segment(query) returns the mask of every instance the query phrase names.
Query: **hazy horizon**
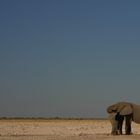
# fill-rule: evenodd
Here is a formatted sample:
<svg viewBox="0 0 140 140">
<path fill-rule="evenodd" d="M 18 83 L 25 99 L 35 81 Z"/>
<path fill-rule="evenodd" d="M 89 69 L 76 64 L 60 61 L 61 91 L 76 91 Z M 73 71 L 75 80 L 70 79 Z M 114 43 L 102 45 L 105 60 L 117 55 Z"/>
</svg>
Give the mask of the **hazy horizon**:
<svg viewBox="0 0 140 140">
<path fill-rule="evenodd" d="M 103 118 L 107 116 L 106 109 L 108 105 L 120 101 L 127 101 L 139 104 L 140 92 L 140 34 L 140 20 L 139 16 L 140 10 L 140 1 L 124 0 L 119 0 L 115 1 L 109 0 L 103 1 L 105 0 L 80 0 L 74 1 L 58 0 L 0 0 L 0 15 L 1 19 L 0 26 L 0 37 L 1 35 L 0 47 L 0 117 L 78 117 L 83 118 L 87 117 L 94 118 Z"/>
</svg>

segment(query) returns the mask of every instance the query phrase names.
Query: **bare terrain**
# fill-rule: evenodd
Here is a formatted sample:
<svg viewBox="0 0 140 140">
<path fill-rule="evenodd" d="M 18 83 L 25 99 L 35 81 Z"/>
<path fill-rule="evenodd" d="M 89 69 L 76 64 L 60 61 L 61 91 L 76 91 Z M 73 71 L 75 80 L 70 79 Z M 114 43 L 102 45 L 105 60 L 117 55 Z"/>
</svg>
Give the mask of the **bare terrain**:
<svg viewBox="0 0 140 140">
<path fill-rule="evenodd" d="M 110 135 L 111 127 L 109 120 L 60 120 L 43 120 L 35 119 L 31 120 L 23 119 L 17 119 L 13 120 L 0 120 L 0 140 L 119 140 L 135 140 L 140 139 L 140 124 L 138 124 L 132 123 L 132 127 L 133 135 L 127 136 L 128 135 L 114 136 Z M 123 131 L 124 133 L 124 129 L 123 127 Z"/>
</svg>

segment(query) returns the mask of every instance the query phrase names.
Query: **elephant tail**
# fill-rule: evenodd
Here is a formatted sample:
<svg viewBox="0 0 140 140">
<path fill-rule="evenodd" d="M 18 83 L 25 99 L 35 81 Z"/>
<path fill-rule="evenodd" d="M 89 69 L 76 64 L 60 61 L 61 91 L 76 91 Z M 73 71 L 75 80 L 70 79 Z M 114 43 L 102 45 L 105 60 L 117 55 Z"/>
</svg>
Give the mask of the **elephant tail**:
<svg viewBox="0 0 140 140">
<path fill-rule="evenodd" d="M 134 121 L 133 112 L 132 114 L 132 121 Z"/>
</svg>

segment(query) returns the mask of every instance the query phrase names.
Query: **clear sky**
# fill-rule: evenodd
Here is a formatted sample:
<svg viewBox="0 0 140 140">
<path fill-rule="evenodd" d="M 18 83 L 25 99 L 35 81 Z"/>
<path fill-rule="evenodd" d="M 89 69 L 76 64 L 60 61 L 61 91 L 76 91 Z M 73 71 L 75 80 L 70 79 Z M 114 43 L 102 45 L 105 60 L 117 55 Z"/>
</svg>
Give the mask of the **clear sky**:
<svg viewBox="0 0 140 140">
<path fill-rule="evenodd" d="M 4 116 L 9 117 L 96 117 L 106 117 L 107 115 L 106 110 L 107 106 L 118 101 L 128 101 L 140 104 L 140 0 L 0 0 L 0 117 Z"/>
</svg>

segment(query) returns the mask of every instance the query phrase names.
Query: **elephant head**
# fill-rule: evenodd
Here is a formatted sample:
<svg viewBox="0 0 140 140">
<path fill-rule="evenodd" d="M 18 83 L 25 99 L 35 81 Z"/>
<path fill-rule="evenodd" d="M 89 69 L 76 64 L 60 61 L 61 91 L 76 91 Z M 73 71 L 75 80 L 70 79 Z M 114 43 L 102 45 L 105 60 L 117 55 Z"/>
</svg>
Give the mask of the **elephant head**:
<svg viewBox="0 0 140 140">
<path fill-rule="evenodd" d="M 118 103 L 117 103 L 108 107 L 107 110 L 108 113 L 112 113 L 115 112 L 115 113 L 119 112 L 120 115 L 125 115 L 123 116 L 128 115 L 133 113 L 133 108 L 131 104 L 131 103 L 124 102 L 120 102 Z"/>
</svg>

